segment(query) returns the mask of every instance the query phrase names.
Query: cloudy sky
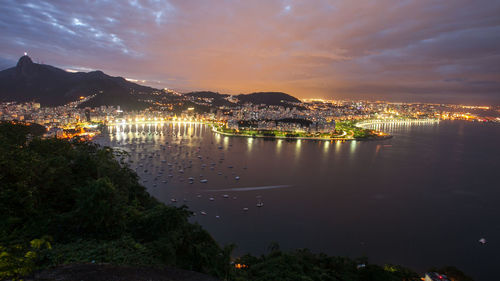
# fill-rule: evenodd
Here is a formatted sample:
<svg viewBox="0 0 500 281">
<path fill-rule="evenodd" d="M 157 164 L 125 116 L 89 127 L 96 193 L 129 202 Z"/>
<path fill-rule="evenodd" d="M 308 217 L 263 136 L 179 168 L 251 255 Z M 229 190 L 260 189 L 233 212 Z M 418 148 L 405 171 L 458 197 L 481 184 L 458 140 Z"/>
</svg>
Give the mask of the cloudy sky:
<svg viewBox="0 0 500 281">
<path fill-rule="evenodd" d="M 98 69 L 110 74 L 141 80 L 154 87 L 170 87 L 181 91 L 200 90 L 213 90 L 232 94 L 259 91 L 283 91 L 298 97 L 363 98 L 398 100 L 487 102 L 500 103 L 500 0 L 267 0 L 130 0 L 56 0 L 48 1 L 0 0 L 0 69 L 12 66 L 25 51 L 36 61 L 64 68 L 87 71 Z"/>
</svg>

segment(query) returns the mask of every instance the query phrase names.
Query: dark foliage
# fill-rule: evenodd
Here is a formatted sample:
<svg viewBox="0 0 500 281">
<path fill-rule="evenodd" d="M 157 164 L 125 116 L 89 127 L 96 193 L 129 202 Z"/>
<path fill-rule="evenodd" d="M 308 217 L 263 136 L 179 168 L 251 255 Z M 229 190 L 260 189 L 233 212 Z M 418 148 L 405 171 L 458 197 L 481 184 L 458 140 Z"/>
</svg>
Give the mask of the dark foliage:
<svg viewBox="0 0 500 281">
<path fill-rule="evenodd" d="M 138 182 L 138 177 L 131 169 L 120 163 L 121 152 L 88 142 L 53 139 L 27 138 L 30 127 L 9 123 L 0 123 L 0 181 L 2 185 L 0 191 L 0 245 L 25 244 L 36 238 L 49 236 L 53 238 L 52 248 L 39 257 L 39 265 L 45 266 L 71 262 L 107 262 L 131 264 L 166 264 L 223 277 L 228 272 L 230 252 L 226 249 L 221 249 L 209 234 L 198 225 L 189 223 L 188 218 L 191 214 L 187 209 L 166 206 L 152 198 Z"/>
<path fill-rule="evenodd" d="M 268 281 L 275 280 L 287 280 L 292 281 L 307 280 L 336 281 L 344 280 L 355 281 L 359 280 L 374 281 L 419 280 L 418 274 L 408 269 L 397 266 L 387 266 L 383 267 L 373 264 L 369 264 L 365 258 L 357 259 L 352 259 L 344 257 L 334 257 L 323 254 L 315 254 L 306 249 L 301 249 L 290 252 L 284 252 L 280 251 L 279 246 L 275 243 L 269 247 L 269 253 L 260 257 L 247 255 L 240 258 L 235 262 L 245 267 L 234 271 L 234 280 Z"/>
</svg>

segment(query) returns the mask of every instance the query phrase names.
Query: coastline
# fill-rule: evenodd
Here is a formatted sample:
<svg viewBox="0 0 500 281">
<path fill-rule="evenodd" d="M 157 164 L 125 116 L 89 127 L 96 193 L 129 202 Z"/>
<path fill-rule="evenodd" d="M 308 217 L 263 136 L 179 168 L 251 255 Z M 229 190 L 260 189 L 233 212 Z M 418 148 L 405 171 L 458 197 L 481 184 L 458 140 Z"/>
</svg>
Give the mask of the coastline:
<svg viewBox="0 0 500 281">
<path fill-rule="evenodd" d="M 268 139 L 291 140 L 289 141 L 298 140 L 304 140 L 327 141 L 338 141 L 342 142 L 349 141 L 356 141 L 383 140 L 388 139 L 394 137 L 391 135 L 387 135 L 374 137 L 360 138 L 330 138 L 308 137 L 293 137 L 271 136 L 262 136 L 256 135 L 238 134 L 234 134 L 218 131 L 212 124 L 212 131 L 218 134 L 228 136 L 235 137 L 258 138 Z"/>
</svg>

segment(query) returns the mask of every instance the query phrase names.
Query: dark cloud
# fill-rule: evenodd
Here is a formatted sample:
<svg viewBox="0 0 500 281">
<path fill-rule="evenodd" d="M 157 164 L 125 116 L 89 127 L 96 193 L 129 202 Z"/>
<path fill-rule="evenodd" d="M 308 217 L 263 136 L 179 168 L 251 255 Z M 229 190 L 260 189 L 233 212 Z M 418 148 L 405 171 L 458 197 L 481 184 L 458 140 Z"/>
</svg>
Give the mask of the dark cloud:
<svg viewBox="0 0 500 281">
<path fill-rule="evenodd" d="M 396 99 L 407 98 L 490 101 L 500 103 L 500 2 L 493 0 L 472 1 L 466 0 L 445 1 L 433 0 L 378 1 L 316 0 L 306 1 L 282 0 L 228 1 L 142 0 L 119 1 L 103 0 L 55 0 L 51 1 L 3 0 L 0 6 L 0 33 L 2 37 L 1 56 L 8 61 L 14 62 L 25 50 L 36 60 L 66 68 L 79 69 L 100 69 L 111 74 L 147 81 L 154 87 L 164 86 L 183 90 L 208 89 L 234 93 L 265 90 L 285 91 L 300 97 L 366 97 Z"/>
</svg>

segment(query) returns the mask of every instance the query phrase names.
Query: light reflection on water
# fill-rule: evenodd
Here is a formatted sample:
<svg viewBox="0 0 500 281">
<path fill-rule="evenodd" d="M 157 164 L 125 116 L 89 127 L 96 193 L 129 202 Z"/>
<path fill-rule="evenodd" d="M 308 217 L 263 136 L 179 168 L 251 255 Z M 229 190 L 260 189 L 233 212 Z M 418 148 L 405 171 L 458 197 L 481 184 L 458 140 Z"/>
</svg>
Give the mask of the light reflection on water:
<svg viewBox="0 0 500 281">
<path fill-rule="evenodd" d="M 438 124 L 419 126 L 376 125 L 375 129 L 389 131 L 395 138 L 382 141 L 331 142 L 270 140 L 221 136 L 212 132 L 206 125 L 195 124 L 121 125 L 109 129 L 110 134 L 103 134 L 96 142 L 131 151 L 133 147 L 131 167 L 135 169 L 152 195 L 169 205 L 171 198 L 176 198 L 198 214 L 192 219 L 203 225 L 221 243 L 233 242 L 239 245 L 238 254 L 246 252 L 263 253 L 270 242 L 278 240 L 284 249 L 305 247 L 335 255 L 367 256 L 374 262 L 404 264 L 423 271 L 432 266 L 452 264 L 484 281 L 494 274 L 492 264 L 498 260 L 496 252 L 500 251 L 499 244 L 478 245 L 477 240 L 483 236 L 492 240 L 500 235 L 497 215 L 500 210 L 500 192 L 491 185 L 496 182 L 498 146 L 500 139 L 498 125 L 457 122 L 442 122 Z M 255 190 L 232 192 L 231 188 L 250 188 L 268 186 L 291 186 L 283 189 Z M 212 193 L 212 189 L 227 189 L 228 198 L 224 198 L 222 192 Z M 261 196 L 265 207 L 256 208 L 257 196 Z M 193 184 L 189 184 L 188 177 L 196 178 Z M 168 162 L 176 168 L 169 171 Z M 185 170 L 183 174 L 178 172 L 179 166 Z M 200 183 L 201 178 L 207 179 L 208 183 Z M 161 155 L 149 158 L 154 152 Z M 206 216 L 199 215 L 202 210 L 206 212 Z M 138 168 L 139 162 L 148 168 L 144 167 Z"/>
</svg>

